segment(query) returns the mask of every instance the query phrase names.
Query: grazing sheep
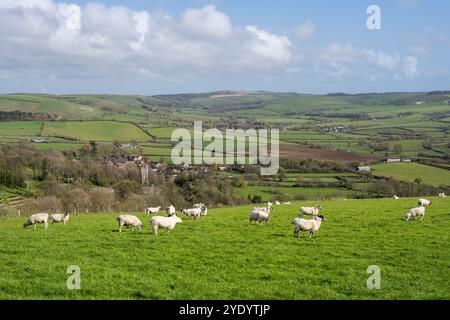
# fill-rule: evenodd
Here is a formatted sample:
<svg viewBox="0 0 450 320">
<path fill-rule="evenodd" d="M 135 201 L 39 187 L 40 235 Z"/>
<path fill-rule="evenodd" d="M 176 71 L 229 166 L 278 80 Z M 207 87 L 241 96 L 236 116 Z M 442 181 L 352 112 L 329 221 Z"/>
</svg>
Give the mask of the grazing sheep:
<svg viewBox="0 0 450 320">
<path fill-rule="evenodd" d="M 132 231 L 133 231 L 136 226 L 140 232 L 142 228 L 142 223 L 138 217 L 131 215 L 120 215 L 117 219 L 117 220 L 119 224 L 119 232 L 122 232 L 122 227 L 125 226 L 130 226 Z"/>
<path fill-rule="evenodd" d="M 146 209 L 146 213 L 149 214 L 154 214 L 158 213 L 161 209 L 161 207 L 159 206 L 157 207 L 150 207 Z"/>
<path fill-rule="evenodd" d="M 399 200 L 400 198 L 396 195 L 394 195 L 393 198 L 395 200 Z"/>
<path fill-rule="evenodd" d="M 293 223 L 294 225 L 294 237 L 298 238 L 299 236 L 299 231 L 309 231 L 311 239 L 320 228 L 321 224 L 325 220 L 324 216 L 320 215 L 317 216 L 314 216 L 313 220 L 307 220 L 299 218 L 296 218 Z"/>
<path fill-rule="evenodd" d="M 287 202 L 282 203 L 285 205 L 291 205 L 291 202 L 289 201 Z"/>
<path fill-rule="evenodd" d="M 419 199 L 418 201 L 418 205 L 424 207 L 430 206 L 432 203 L 432 201 L 425 199 Z"/>
<path fill-rule="evenodd" d="M 276 200 L 275 205 L 280 205 L 281 204 L 278 200 L 277 202 Z"/>
<path fill-rule="evenodd" d="M 202 207 L 195 208 L 189 209 L 185 209 L 181 210 L 182 214 L 184 214 L 190 218 L 193 218 L 198 219 L 202 216 L 208 215 L 207 214 L 207 210 L 206 206 L 202 205 Z"/>
<path fill-rule="evenodd" d="M 170 205 L 170 206 L 166 208 L 167 213 L 169 217 L 174 215 L 176 214 L 176 210 L 174 206 L 172 205 Z"/>
<path fill-rule="evenodd" d="M 53 225 L 54 223 L 63 222 L 63 223 L 65 226 L 69 219 L 69 212 L 65 212 L 64 214 L 53 214 L 50 216 L 51 224 Z"/>
<path fill-rule="evenodd" d="M 425 214 L 426 208 L 422 206 L 419 207 L 410 209 L 410 211 L 406 214 L 405 221 L 406 222 L 410 220 L 412 218 L 414 218 L 414 220 L 417 220 L 418 215 L 419 216 L 421 217 L 421 221 L 423 221 Z"/>
<path fill-rule="evenodd" d="M 445 193 L 439 193 L 439 197 L 444 198 L 446 198 L 447 197 Z"/>
<path fill-rule="evenodd" d="M 300 212 L 300 218 L 301 218 L 305 215 L 310 215 L 314 217 L 319 215 L 319 210 L 321 209 L 320 205 L 316 205 L 315 207 L 301 207 Z"/>
<path fill-rule="evenodd" d="M 262 211 L 268 213 L 269 215 L 271 211 L 274 211 L 273 204 L 274 203 L 268 202 L 267 205 L 267 207 L 263 208 L 256 208 L 256 207 L 252 210 L 255 211 Z"/>
<path fill-rule="evenodd" d="M 267 223 L 269 223 L 270 219 L 270 208 L 269 206 L 266 208 L 254 208 L 250 214 L 249 218 L 249 222 L 250 224 L 254 221 L 260 223 L 263 221 L 264 221 Z"/>
<path fill-rule="evenodd" d="M 159 227 L 160 228 L 164 228 L 168 230 L 169 233 L 171 231 L 170 230 L 174 229 L 177 223 L 183 223 L 182 219 L 175 215 L 174 216 L 168 217 L 156 216 L 151 218 L 150 223 L 152 226 L 153 232 L 155 236 L 157 236 Z"/>
<path fill-rule="evenodd" d="M 49 215 L 46 213 L 39 213 L 30 216 L 23 225 L 24 228 L 26 228 L 31 225 L 34 225 L 34 229 L 36 229 L 37 224 L 44 224 L 44 228 L 47 229 L 48 227 L 48 221 Z"/>
</svg>

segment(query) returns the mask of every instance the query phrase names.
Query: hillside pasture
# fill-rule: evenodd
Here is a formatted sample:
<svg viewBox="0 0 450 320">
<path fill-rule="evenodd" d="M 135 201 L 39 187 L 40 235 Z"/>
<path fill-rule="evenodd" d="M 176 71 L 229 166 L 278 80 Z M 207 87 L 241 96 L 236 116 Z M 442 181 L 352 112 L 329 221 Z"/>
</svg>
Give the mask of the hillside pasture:
<svg viewBox="0 0 450 320">
<path fill-rule="evenodd" d="M 74 138 L 81 141 L 87 141 L 91 140 L 100 141 L 147 141 L 151 140 L 151 137 L 147 135 L 144 131 L 133 124 L 109 121 L 93 121 L 79 122 L 73 121 L 69 122 L 63 121 L 58 122 L 46 122 L 42 134 L 43 136 L 58 137 L 67 137 Z"/>
<path fill-rule="evenodd" d="M 373 174 L 377 176 L 392 177 L 398 180 L 413 182 L 417 179 L 421 179 L 423 183 L 427 183 L 434 186 L 446 185 L 450 185 L 450 170 L 447 170 L 434 167 L 417 163 L 384 163 L 382 164 L 378 164 L 373 166 Z"/>
<path fill-rule="evenodd" d="M 147 216 L 138 213 L 145 225 L 142 232 L 117 232 L 117 214 L 72 215 L 68 225 L 54 225 L 45 230 L 40 225 L 36 230 L 22 228 L 24 217 L 5 218 L 0 220 L 0 238 L 2 245 L 0 252 L 0 299 L 229 299 L 450 299 L 448 235 L 450 231 L 448 211 L 450 199 L 433 199 L 433 206 L 428 208 L 424 223 L 413 221 L 405 223 L 403 219 L 407 210 L 414 205 L 417 199 L 403 199 L 396 201 L 389 199 L 368 200 L 324 201 L 320 203 L 326 219 L 315 238 L 310 239 L 306 233 L 301 233 L 298 239 L 293 237 L 292 220 L 297 216 L 300 205 L 313 205 L 312 201 L 277 207 L 268 225 L 249 225 L 247 218 L 252 206 L 209 210 L 209 215 L 198 221 L 185 221 L 169 233 L 162 230 L 157 238 L 151 234 Z M 81 271 L 81 290 L 67 290 L 67 268 L 72 265 L 79 266 Z M 366 283 L 369 276 L 366 269 L 373 264 L 381 268 L 381 290 L 368 290 Z"/>
</svg>

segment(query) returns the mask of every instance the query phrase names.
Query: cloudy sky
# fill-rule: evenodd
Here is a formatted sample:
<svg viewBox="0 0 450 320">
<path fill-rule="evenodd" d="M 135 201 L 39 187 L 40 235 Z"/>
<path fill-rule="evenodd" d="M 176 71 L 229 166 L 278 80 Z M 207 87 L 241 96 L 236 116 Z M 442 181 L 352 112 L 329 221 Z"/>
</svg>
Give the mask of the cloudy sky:
<svg viewBox="0 0 450 320">
<path fill-rule="evenodd" d="M 337 4 L 324 0 L 301 1 L 297 0 L 102 0 L 95 1 L 83 0 L 0 0 L 0 92 L 92 93 L 153 94 L 185 92 L 201 92 L 226 89 L 288 91 L 315 93 L 348 92 L 421 91 L 450 89 L 450 3 L 446 0 L 350 0 Z M 381 8 L 381 30 L 368 30 L 366 22 L 368 17 L 367 6 L 375 4 Z"/>
</svg>

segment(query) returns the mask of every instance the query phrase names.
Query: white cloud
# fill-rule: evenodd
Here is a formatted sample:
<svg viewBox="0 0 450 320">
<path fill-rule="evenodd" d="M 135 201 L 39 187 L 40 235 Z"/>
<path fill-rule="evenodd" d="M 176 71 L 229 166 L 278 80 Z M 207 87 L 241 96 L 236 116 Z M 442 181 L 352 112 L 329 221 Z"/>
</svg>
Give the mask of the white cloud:
<svg viewBox="0 0 450 320">
<path fill-rule="evenodd" d="M 287 37 L 273 34 L 256 26 L 240 27 L 233 27 L 228 16 L 210 5 L 197 9 L 188 9 L 179 16 L 173 16 L 159 12 L 152 15 L 146 11 L 134 11 L 124 6 L 108 6 L 95 2 L 80 6 L 73 4 L 60 3 L 50 0 L 1 0 L 0 5 L 0 68 L 19 73 L 19 69 L 27 67 L 31 74 L 48 74 L 49 70 L 60 77 L 85 77 L 100 76 L 107 77 L 119 74 L 141 74 L 180 78 L 221 72 L 233 74 L 254 72 L 255 68 L 269 69 L 288 62 L 291 56 L 291 43 Z"/>
<path fill-rule="evenodd" d="M 183 14 L 182 21 L 186 28 L 196 34 L 220 38 L 226 38 L 231 36 L 232 30 L 232 25 L 228 16 L 221 12 L 217 11 L 215 6 L 211 5 L 208 5 L 200 9 L 189 9 Z"/>
<path fill-rule="evenodd" d="M 329 74 L 337 78 L 342 79 L 346 76 L 355 76 L 355 71 L 359 74 L 366 74 L 367 78 L 373 80 L 376 73 L 376 78 L 384 77 L 387 74 L 391 74 L 394 79 L 400 78 L 400 74 L 409 79 L 415 78 L 418 73 L 418 58 L 414 56 L 405 56 L 403 57 L 399 54 L 390 54 L 380 51 L 375 51 L 371 49 L 359 49 L 347 44 L 333 43 L 323 49 L 320 58 L 328 63 L 321 66 Z"/>
<path fill-rule="evenodd" d="M 69 30 L 75 31 L 79 31 L 81 27 L 81 10 L 79 6 L 71 4 L 72 5 L 63 4 L 59 4 L 58 7 L 57 13 L 57 17 L 61 22 L 64 26 L 66 28 Z"/>
<path fill-rule="evenodd" d="M 12 9 L 16 8 L 29 9 L 38 9 L 46 11 L 49 10 L 54 9 L 54 4 L 52 0 L 2 0 L 0 3 L 0 9 Z"/>
<path fill-rule="evenodd" d="M 266 59 L 273 60 L 280 62 L 288 62 L 291 57 L 290 46 L 291 48 L 291 43 L 287 37 L 283 36 L 279 36 L 271 34 L 266 31 L 262 30 L 255 26 L 247 26 L 246 30 L 250 36 L 251 40 L 250 47 L 250 51 L 257 55 L 262 57 Z"/>
<path fill-rule="evenodd" d="M 304 46 L 302 41 L 314 37 L 316 28 L 311 22 L 298 26 L 295 33 L 298 40 L 295 47 L 287 36 L 276 34 L 255 25 L 234 26 L 228 16 L 210 4 L 196 9 L 188 9 L 176 17 L 163 12 L 134 11 L 125 6 L 107 6 L 96 1 L 82 6 L 50 0 L 0 0 L 0 78 L 16 81 L 33 78 L 39 79 L 51 76 L 58 79 L 92 79 L 98 78 L 117 79 L 142 77 L 170 81 L 209 77 L 222 79 L 228 77 L 247 79 L 253 77 L 264 78 L 299 77 L 303 75 L 314 76 L 324 79 L 343 80 L 376 77 L 401 77 L 412 79 L 418 75 L 419 49 L 413 50 L 406 56 L 368 49 L 361 49 L 349 44 L 334 42 L 323 48 Z"/>
<path fill-rule="evenodd" d="M 365 56 L 368 61 L 374 63 L 379 66 L 388 70 L 392 70 L 396 68 L 399 64 L 401 59 L 399 55 L 397 54 L 393 56 L 391 55 L 386 54 L 382 52 L 376 52 L 372 50 L 364 50 L 363 52 Z"/>
<path fill-rule="evenodd" d="M 306 40 L 311 38 L 315 35 L 316 29 L 315 25 L 311 22 L 308 22 L 295 28 L 294 32 L 299 39 Z"/>
<path fill-rule="evenodd" d="M 407 79 L 411 79 L 415 78 L 418 74 L 419 73 L 418 68 L 418 60 L 416 57 L 410 56 L 406 56 L 403 63 L 402 68 L 403 73 Z"/>
</svg>

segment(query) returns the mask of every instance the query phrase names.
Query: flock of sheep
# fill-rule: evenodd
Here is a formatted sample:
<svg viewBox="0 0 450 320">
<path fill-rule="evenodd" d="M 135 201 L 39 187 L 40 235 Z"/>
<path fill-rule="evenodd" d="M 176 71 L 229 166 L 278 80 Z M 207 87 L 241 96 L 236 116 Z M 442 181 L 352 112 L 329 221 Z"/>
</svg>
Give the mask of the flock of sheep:
<svg viewBox="0 0 450 320">
<path fill-rule="evenodd" d="M 150 219 L 150 223 L 152 226 L 153 234 L 157 235 L 160 228 L 168 229 L 168 233 L 169 232 L 174 229 L 177 223 L 183 223 L 182 219 L 177 216 L 175 207 L 171 205 L 166 208 L 167 217 L 159 216 L 155 216 Z M 139 218 L 135 216 L 131 215 L 120 215 L 117 219 L 119 226 L 119 232 L 122 232 L 122 227 L 127 226 L 134 230 L 135 227 L 141 230 L 143 225 Z M 207 215 L 207 208 L 204 204 L 196 204 L 190 209 L 185 209 L 181 210 L 181 213 L 184 214 L 191 219 L 199 219 L 199 218 Z M 145 212 L 148 214 L 156 214 L 161 211 L 161 207 L 160 206 L 154 207 L 147 208 Z"/>
<path fill-rule="evenodd" d="M 294 227 L 294 236 L 298 237 L 300 231 L 305 231 L 309 233 L 312 238 L 320 227 L 325 218 L 320 212 L 321 207 L 317 205 L 313 207 L 300 207 L 300 216 L 293 221 Z M 174 229 L 177 223 L 183 223 L 182 219 L 177 216 L 175 207 L 171 205 L 166 208 L 167 216 L 153 216 L 150 221 L 154 235 L 157 235 L 160 228 L 167 229 L 169 232 Z M 69 219 L 69 212 L 62 214 L 56 214 L 40 213 L 30 216 L 23 225 L 24 228 L 33 225 L 35 230 L 37 224 L 43 224 L 47 230 L 49 217 L 51 224 L 62 222 L 65 226 Z M 249 217 L 249 223 L 252 224 L 252 222 L 259 223 L 263 222 L 268 223 L 270 220 L 270 215 L 274 210 L 273 203 L 268 202 L 266 207 L 260 208 L 253 208 Z M 416 220 L 420 217 L 421 222 L 424 219 L 426 208 L 432 204 L 431 200 L 423 199 L 418 199 L 418 206 L 409 210 L 405 217 L 405 221 L 412 219 Z M 119 232 L 121 232 L 123 227 L 130 227 L 133 231 L 135 227 L 140 231 L 143 225 L 140 219 L 133 215 L 120 215 L 117 219 L 119 226 Z M 207 216 L 208 209 L 204 204 L 200 203 L 195 205 L 190 209 L 182 209 L 181 213 L 185 215 L 190 219 L 198 219 Z M 148 214 L 156 214 L 161 211 L 161 207 L 150 207 L 144 211 Z M 312 219 L 304 219 L 304 215 L 312 216 Z M 398 196 L 394 196 L 394 199 L 398 200 Z M 277 200 L 276 205 L 281 205 Z"/>
<path fill-rule="evenodd" d="M 314 236 L 319 229 L 321 224 L 325 220 L 324 216 L 319 214 L 320 207 L 321 206 L 317 205 L 313 207 L 300 207 L 300 217 L 295 219 L 293 223 L 294 225 L 294 236 L 298 237 L 300 231 L 306 231 L 310 233 L 310 237 Z M 268 223 L 270 220 L 270 213 L 274 211 L 273 204 L 274 203 L 268 202 L 266 207 L 262 208 L 254 208 L 251 212 L 249 218 L 250 225 L 252 222 L 259 223 L 264 222 Z M 303 219 L 303 215 L 309 215 L 313 217 L 313 219 Z M 281 203 L 276 202 L 277 206 Z"/>
</svg>

